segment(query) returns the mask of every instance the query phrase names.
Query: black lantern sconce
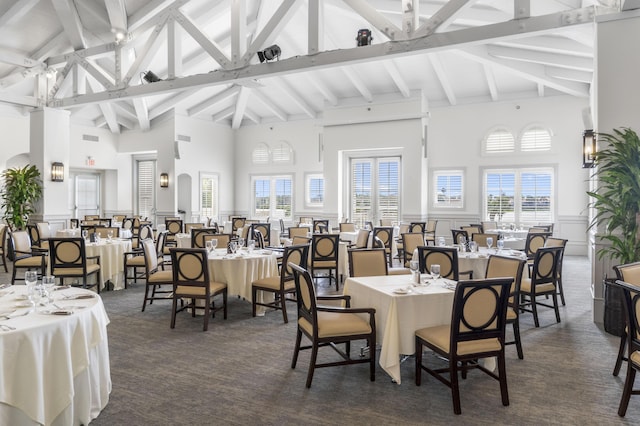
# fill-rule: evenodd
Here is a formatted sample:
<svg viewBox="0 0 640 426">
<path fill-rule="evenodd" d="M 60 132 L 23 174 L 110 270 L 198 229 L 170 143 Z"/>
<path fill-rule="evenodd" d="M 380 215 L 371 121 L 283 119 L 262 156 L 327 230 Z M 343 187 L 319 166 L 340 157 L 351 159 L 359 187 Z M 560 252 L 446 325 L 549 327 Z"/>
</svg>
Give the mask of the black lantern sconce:
<svg viewBox="0 0 640 426">
<path fill-rule="evenodd" d="M 64 167 L 63 163 L 59 162 L 53 162 L 51 168 L 51 180 L 54 182 L 63 182 L 64 180 Z"/>
<path fill-rule="evenodd" d="M 169 177 L 167 173 L 161 173 L 160 176 L 160 187 L 163 188 L 168 188 L 169 184 Z"/>
<path fill-rule="evenodd" d="M 597 150 L 596 138 L 596 134 L 592 129 L 583 131 L 582 151 L 583 161 L 582 168 L 591 168 L 595 166 L 595 162 Z"/>
</svg>

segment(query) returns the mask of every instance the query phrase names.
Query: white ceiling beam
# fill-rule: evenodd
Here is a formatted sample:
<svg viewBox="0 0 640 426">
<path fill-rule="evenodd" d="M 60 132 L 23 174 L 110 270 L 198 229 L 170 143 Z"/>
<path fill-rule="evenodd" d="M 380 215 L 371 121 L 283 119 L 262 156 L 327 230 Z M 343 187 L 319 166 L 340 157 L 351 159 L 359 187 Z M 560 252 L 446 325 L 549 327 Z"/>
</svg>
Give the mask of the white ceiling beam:
<svg viewBox="0 0 640 426">
<path fill-rule="evenodd" d="M 124 0 L 104 0 L 108 15 L 111 26 L 112 31 L 121 31 L 125 32 L 128 30 L 127 15 L 125 4 Z"/>
<path fill-rule="evenodd" d="M 580 57 L 573 57 L 552 53 L 542 52 L 492 45 L 488 45 L 487 50 L 490 55 L 495 57 L 520 61 L 525 62 L 530 62 L 578 70 L 585 71 L 593 71 L 594 65 L 593 59 Z"/>
<path fill-rule="evenodd" d="M 402 30 L 391 21 L 364 0 L 344 0 L 344 2 L 363 18 L 377 29 L 384 34 L 391 40 L 399 40 L 404 38 Z"/>
<path fill-rule="evenodd" d="M 418 37 L 427 36 L 435 33 L 438 29 L 442 30 L 452 22 L 464 9 L 468 8 L 478 0 L 449 0 L 419 28 L 415 33 L 414 37 Z"/>
<path fill-rule="evenodd" d="M 428 57 L 431 63 L 442 88 L 446 95 L 450 105 L 457 105 L 457 100 L 453 88 L 442 63 L 439 57 L 435 54 L 428 54 Z"/>
<path fill-rule="evenodd" d="M 104 6 L 103 2 L 93 1 L 88 2 L 84 1 L 85 2 L 76 2 L 77 7 L 83 9 L 89 14 L 96 19 L 105 26 L 111 27 L 111 22 L 110 24 L 108 13 Z"/>
<path fill-rule="evenodd" d="M 143 3 L 143 6 L 128 18 L 128 32 L 140 31 L 140 30 L 144 31 L 144 27 L 148 29 L 156 25 L 155 23 L 150 24 L 150 22 L 157 18 L 172 7 L 179 7 L 189 2 L 191 0 L 182 0 L 178 1 L 170 0 L 151 0 Z"/>
<path fill-rule="evenodd" d="M 397 66 L 393 60 L 383 61 L 383 64 L 387 72 L 394 82 L 397 88 L 401 93 L 403 97 L 408 98 L 411 96 L 409 87 L 404 79 L 401 74 Z"/>
<path fill-rule="evenodd" d="M 69 40 L 74 50 L 83 49 L 87 47 L 84 37 L 82 24 L 74 4 L 73 0 L 51 0 L 59 21 L 62 25 Z"/>
<path fill-rule="evenodd" d="M 19 70 L 15 72 L 0 79 L 0 89 L 6 89 L 26 79 L 26 78 L 30 78 L 43 71 L 43 68 L 35 68 L 22 69 L 22 71 Z"/>
<path fill-rule="evenodd" d="M 239 93 L 236 99 L 234 113 L 232 119 L 232 129 L 239 129 L 246 109 L 251 90 L 245 87 L 241 86 Z"/>
<path fill-rule="evenodd" d="M 287 121 L 287 114 L 273 103 L 270 99 L 265 96 L 261 91 L 256 89 L 252 92 L 253 97 L 261 101 L 264 105 L 266 107 L 270 110 L 282 121 Z"/>
<path fill-rule="evenodd" d="M 167 56 L 168 68 L 167 72 L 169 80 L 183 75 L 182 68 L 182 34 L 181 27 L 177 25 L 173 17 L 169 17 L 167 23 L 167 50 L 168 48 Z"/>
<path fill-rule="evenodd" d="M 38 99 L 32 96 L 22 96 L 4 92 L 0 92 L 0 102 L 15 105 L 30 107 L 36 107 L 40 106 Z"/>
<path fill-rule="evenodd" d="M 243 64 L 248 64 L 253 56 L 260 50 L 262 50 L 269 45 L 280 33 L 284 27 L 294 15 L 294 12 L 305 2 L 292 0 L 283 0 L 280 5 L 260 32 L 252 41 L 242 60 Z"/>
<path fill-rule="evenodd" d="M 307 53 L 310 55 L 317 53 L 324 50 L 324 0 L 309 0 L 308 15 L 308 46 Z"/>
<path fill-rule="evenodd" d="M 228 99 L 231 97 L 235 96 L 240 92 L 241 86 L 236 85 L 232 85 L 227 88 L 223 90 L 215 95 L 203 101 L 192 107 L 187 110 L 187 115 L 192 116 L 200 114 L 205 112 L 211 108 L 215 105 Z"/>
<path fill-rule="evenodd" d="M 466 48 L 454 51 L 455 53 L 464 57 L 471 58 L 481 63 L 487 63 L 507 69 L 521 77 L 536 83 L 540 83 L 567 94 L 578 97 L 589 97 L 589 86 L 586 84 L 575 82 L 561 80 L 551 77 L 546 74 L 544 65 L 511 61 L 490 56 L 485 46 L 477 46 L 472 48 Z"/>
<path fill-rule="evenodd" d="M 246 51 L 247 45 L 246 26 L 247 19 L 246 0 L 231 0 L 231 21 L 230 25 L 231 31 L 231 59 L 230 57 L 234 69 L 243 65 L 242 59 Z M 233 121 L 235 124 L 235 115 Z"/>
<path fill-rule="evenodd" d="M 287 96 L 311 118 L 316 118 L 317 114 L 313 107 L 309 105 L 299 93 L 298 93 L 283 80 L 280 77 L 269 80 L 270 86 L 274 86 Z"/>
<path fill-rule="evenodd" d="M 75 57 L 71 57 L 63 69 L 58 71 L 56 81 L 53 85 L 49 91 L 49 99 L 52 99 L 59 91 L 62 85 L 75 64 L 76 59 Z"/>
<path fill-rule="evenodd" d="M 159 104 L 153 107 L 149 113 L 150 119 L 154 119 L 163 113 L 173 108 L 178 104 L 184 101 L 193 95 L 198 92 L 198 89 L 192 89 L 177 93 Z"/>
<path fill-rule="evenodd" d="M 137 119 L 139 126 L 142 131 L 148 131 L 150 128 L 150 121 L 148 108 L 147 103 L 145 98 L 139 97 L 141 98 L 133 98 L 134 107 Z"/>
<path fill-rule="evenodd" d="M 342 67 L 340 68 L 345 75 L 358 91 L 364 99 L 368 102 L 373 102 L 373 96 L 370 90 L 369 90 L 364 82 L 350 67 Z"/>
<path fill-rule="evenodd" d="M 492 101 L 498 101 L 498 93 L 497 86 L 494 73 L 490 65 L 486 63 L 482 64 L 484 69 L 485 77 Z"/>
<path fill-rule="evenodd" d="M 514 19 L 520 19 L 527 18 L 531 16 L 530 9 L 530 0 L 514 0 Z"/>
<path fill-rule="evenodd" d="M 229 59 L 214 42 L 197 27 L 193 21 L 177 10 L 172 13 L 175 19 L 185 30 L 223 69 L 229 69 Z"/>
<path fill-rule="evenodd" d="M 117 114 L 116 119 L 118 124 L 130 130 L 134 129 L 135 127 L 135 122 L 123 116 Z"/>
<path fill-rule="evenodd" d="M 111 103 L 100 103 L 98 105 L 111 132 L 118 134 L 120 133 L 120 127 L 117 121 L 116 114 Z M 89 77 L 85 80 L 89 82 L 89 87 L 87 88 L 87 92 L 93 92 L 99 90 L 100 83 L 93 79 Z"/>
<path fill-rule="evenodd" d="M 508 40 L 501 41 L 493 44 L 501 46 L 547 52 L 552 53 L 582 57 L 593 58 L 593 48 L 580 43 L 565 37 L 566 33 L 565 31 L 562 37 L 553 35 L 543 35 L 529 38 Z"/>
<path fill-rule="evenodd" d="M 162 42 L 160 35 L 164 30 L 166 20 L 156 26 L 150 35 L 143 49 L 138 54 L 135 60 L 129 69 L 129 70 L 123 79 L 123 84 L 128 85 L 133 76 L 138 75 L 141 71 L 147 67 L 155 54 L 161 46 Z"/>
<path fill-rule="evenodd" d="M 228 118 L 232 116 L 235 112 L 235 106 L 231 106 L 217 113 L 212 115 L 211 118 L 213 122 L 217 122 Z"/>
<path fill-rule="evenodd" d="M 260 124 L 261 122 L 260 117 L 248 108 L 246 108 L 244 114 L 244 116 L 256 124 Z"/>
<path fill-rule="evenodd" d="M 420 0 L 402 0 L 402 30 L 406 38 L 413 38 L 415 31 L 419 28 L 420 6 Z"/>
<path fill-rule="evenodd" d="M 334 106 L 338 106 L 338 99 L 336 95 L 331 91 L 331 89 L 315 76 L 308 73 L 306 75 L 308 81 L 320 92 L 330 105 Z"/>
<path fill-rule="evenodd" d="M 538 96 L 540 97 L 544 97 L 544 90 L 545 86 L 543 84 L 539 83 L 537 85 L 538 92 Z"/>
<path fill-rule="evenodd" d="M 11 51 L 7 49 L 0 48 L 0 62 L 12 65 L 16 65 L 22 67 L 28 68 L 38 66 L 43 67 L 44 65 L 42 62 L 34 60 L 27 56 L 26 55 Z"/>
<path fill-rule="evenodd" d="M 69 107 L 115 99 L 123 99 L 146 95 L 172 92 L 189 88 L 229 83 L 241 79 L 253 79 L 333 67 L 343 65 L 367 62 L 377 58 L 382 59 L 415 55 L 419 53 L 448 50 L 455 46 L 459 47 L 479 45 L 486 42 L 522 37 L 534 34 L 557 33 L 558 29 L 592 23 L 596 11 L 591 7 L 570 11 L 500 23 L 479 28 L 472 28 L 442 33 L 435 33 L 428 37 L 397 43 L 389 42 L 372 45 L 365 48 L 352 48 L 321 52 L 312 56 L 302 56 L 283 59 L 265 64 L 250 65 L 240 70 L 220 70 L 204 74 L 193 75 L 169 81 L 162 81 L 149 85 L 135 86 L 92 95 L 80 96 L 76 98 L 58 99 L 50 102 L 50 107 Z"/>
<path fill-rule="evenodd" d="M 0 18 L 0 28 L 3 28 L 16 22 L 29 13 L 30 11 L 40 0 L 19 0 L 14 2 L 9 8 Z"/>
<path fill-rule="evenodd" d="M 593 72 L 575 70 L 563 68 L 559 68 L 548 66 L 546 69 L 546 73 L 548 76 L 560 79 L 572 81 L 576 81 L 586 83 L 592 83 L 593 79 Z"/>
<path fill-rule="evenodd" d="M 137 115 L 135 109 L 135 107 L 130 104 L 126 101 L 122 101 L 124 102 L 113 102 L 114 109 L 127 116 L 131 119 L 137 119 Z"/>
<path fill-rule="evenodd" d="M 78 58 L 76 63 L 83 68 L 101 84 L 103 88 L 109 90 L 114 87 L 113 77 L 108 74 L 106 70 L 100 69 L 97 66 L 83 58 Z"/>
</svg>

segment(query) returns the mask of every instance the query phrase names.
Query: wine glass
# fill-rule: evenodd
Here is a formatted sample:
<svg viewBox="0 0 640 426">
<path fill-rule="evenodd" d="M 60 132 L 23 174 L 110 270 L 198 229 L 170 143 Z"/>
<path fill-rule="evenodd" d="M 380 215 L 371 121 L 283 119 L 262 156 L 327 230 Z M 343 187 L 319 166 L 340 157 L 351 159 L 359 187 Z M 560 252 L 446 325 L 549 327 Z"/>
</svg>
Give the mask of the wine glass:
<svg viewBox="0 0 640 426">
<path fill-rule="evenodd" d="M 112 240 L 113 234 L 113 229 L 112 231 L 111 229 L 107 231 L 107 237 L 109 242 L 113 241 Z"/>
<path fill-rule="evenodd" d="M 85 241 L 88 239 L 88 231 L 89 230 L 85 229 L 83 230 L 82 231 L 82 236 Z"/>
<path fill-rule="evenodd" d="M 416 260 L 411 260 L 409 263 L 409 268 L 411 272 L 412 276 L 412 280 L 415 282 L 419 282 L 419 279 L 416 280 L 416 276 L 418 272 L 419 266 L 419 262 Z"/>
<path fill-rule="evenodd" d="M 210 240 L 209 240 L 205 243 L 208 253 L 211 253 L 213 249 L 212 245 L 212 241 Z"/>
<path fill-rule="evenodd" d="M 239 248 L 243 247 L 245 242 L 244 243 L 244 238 L 240 237 L 239 236 L 237 243 L 237 248 Z"/>
<path fill-rule="evenodd" d="M 212 239 L 208 241 L 211 243 L 212 250 L 215 250 L 218 244 L 218 240 L 216 239 Z"/>
<path fill-rule="evenodd" d="M 504 241 L 501 239 L 500 238 L 497 242 L 497 247 L 499 251 L 503 250 L 504 246 Z"/>
<path fill-rule="evenodd" d="M 44 276 L 42 279 L 42 283 L 45 291 L 48 298 L 48 303 L 53 303 L 53 290 L 55 286 L 55 277 L 51 275 L 47 275 L 49 276 Z"/>
<path fill-rule="evenodd" d="M 461 251 L 466 251 L 466 248 L 467 240 L 465 236 L 460 236 L 458 240 L 460 245 L 461 246 L 463 250 Z"/>
<path fill-rule="evenodd" d="M 230 249 L 232 254 L 235 254 L 237 249 L 237 242 L 235 241 L 231 241 L 230 244 Z"/>
<path fill-rule="evenodd" d="M 490 250 L 493 243 L 493 238 L 491 237 L 487 237 L 486 240 L 488 250 Z"/>
<path fill-rule="evenodd" d="M 444 247 L 445 245 L 445 238 L 443 237 L 438 237 L 437 240 L 437 245 L 440 247 Z"/>
<path fill-rule="evenodd" d="M 430 272 L 434 280 L 437 280 L 440 276 L 440 265 L 438 264 L 432 264 L 430 268 Z"/>
<path fill-rule="evenodd" d="M 27 287 L 27 294 L 29 301 L 33 304 L 35 304 L 36 295 L 37 273 L 36 271 L 29 270 L 25 272 L 25 283 Z"/>
<path fill-rule="evenodd" d="M 251 253 L 255 248 L 255 240 L 251 239 L 249 241 L 248 239 L 247 245 L 248 251 Z"/>
</svg>

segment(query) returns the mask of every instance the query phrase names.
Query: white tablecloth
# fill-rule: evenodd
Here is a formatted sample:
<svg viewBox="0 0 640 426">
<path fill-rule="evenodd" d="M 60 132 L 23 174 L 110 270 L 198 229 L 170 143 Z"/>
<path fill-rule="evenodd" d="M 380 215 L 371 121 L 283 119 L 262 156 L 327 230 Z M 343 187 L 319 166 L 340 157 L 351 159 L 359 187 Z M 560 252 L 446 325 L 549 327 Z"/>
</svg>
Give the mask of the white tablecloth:
<svg viewBox="0 0 640 426">
<path fill-rule="evenodd" d="M 94 294 L 86 290 L 75 288 L 54 292 L 55 303 L 64 308 L 75 306 L 86 306 L 83 310 L 76 308 L 72 315 L 48 315 L 34 311 L 28 315 L 1 321 L 2 323 L 16 328 L 16 331 L 0 331 L 0 425 L 32 425 L 39 424 L 68 425 L 87 424 L 98 415 L 108 402 L 111 388 L 107 327 L 109 321 L 100 297 L 78 300 L 62 300 L 64 295 L 84 293 Z M 7 290 L 0 291 L 0 313 L 16 309 L 16 296 L 26 294 L 26 286 L 16 285 Z M 18 308 L 17 313 L 25 311 L 29 308 Z"/>
<path fill-rule="evenodd" d="M 81 236 L 80 229 L 61 229 L 56 231 L 56 237 L 77 237 Z M 132 238 L 132 234 L 131 230 L 125 229 L 120 229 L 120 238 L 128 239 Z"/>
<path fill-rule="evenodd" d="M 119 290 L 124 288 L 124 253 L 130 251 L 132 247 L 131 241 L 126 239 L 113 239 L 111 243 L 103 240 L 99 243 L 90 243 L 86 244 L 86 252 L 87 256 L 100 256 L 101 272 L 101 289 L 104 288 L 105 281 L 111 281 L 113 285 L 113 290 Z"/>
<path fill-rule="evenodd" d="M 459 271 L 473 270 L 473 279 L 478 279 L 485 278 L 486 269 L 489 256 L 493 254 L 497 254 L 502 256 L 523 258 L 524 253 L 516 250 L 510 250 L 506 249 L 498 252 L 495 248 L 489 251 L 485 248 L 481 248 L 478 253 L 462 252 L 458 252 L 458 263 Z"/>
</svg>

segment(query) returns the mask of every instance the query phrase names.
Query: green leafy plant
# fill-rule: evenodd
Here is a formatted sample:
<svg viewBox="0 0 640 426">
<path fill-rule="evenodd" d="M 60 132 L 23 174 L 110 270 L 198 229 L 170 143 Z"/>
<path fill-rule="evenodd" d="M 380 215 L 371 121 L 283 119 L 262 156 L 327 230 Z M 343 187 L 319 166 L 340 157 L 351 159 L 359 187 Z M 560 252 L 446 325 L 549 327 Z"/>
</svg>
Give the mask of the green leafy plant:
<svg viewBox="0 0 640 426">
<path fill-rule="evenodd" d="M 640 241 L 638 237 L 640 210 L 640 139 L 635 131 L 628 128 L 613 129 L 613 134 L 599 134 L 599 140 L 606 143 L 605 147 L 596 154 L 597 168 L 594 174 L 598 180 L 598 187 L 596 191 L 586 193 L 593 199 L 590 205 L 597 210 L 589 227 L 600 226 L 603 234 L 599 237 L 611 243 L 598 251 L 599 258 L 609 255 L 624 264 L 640 260 Z"/>
<path fill-rule="evenodd" d="M 35 203 L 42 197 L 42 183 L 39 171 L 35 165 L 28 165 L 22 168 L 15 168 L 7 169 L 1 173 L 4 181 L 4 186 L 0 194 L 4 211 L 3 219 L 14 229 L 25 229 L 29 216 L 35 212 Z"/>
</svg>

